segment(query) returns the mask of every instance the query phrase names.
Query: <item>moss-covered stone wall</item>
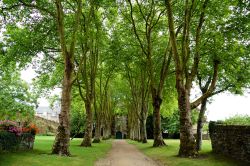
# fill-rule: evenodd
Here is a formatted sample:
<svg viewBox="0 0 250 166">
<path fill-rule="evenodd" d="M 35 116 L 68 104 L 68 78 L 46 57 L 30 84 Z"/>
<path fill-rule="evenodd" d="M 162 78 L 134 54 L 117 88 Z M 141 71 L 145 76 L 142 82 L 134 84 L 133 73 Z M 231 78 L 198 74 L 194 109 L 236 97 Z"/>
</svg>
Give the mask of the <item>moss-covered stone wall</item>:
<svg viewBox="0 0 250 166">
<path fill-rule="evenodd" d="M 227 125 L 219 123 L 214 122 L 210 122 L 209 126 L 209 130 L 212 146 L 212 148 L 213 152 L 223 154 L 231 157 L 237 159 L 245 161 L 250 162 L 250 126 L 249 126 Z"/>
</svg>

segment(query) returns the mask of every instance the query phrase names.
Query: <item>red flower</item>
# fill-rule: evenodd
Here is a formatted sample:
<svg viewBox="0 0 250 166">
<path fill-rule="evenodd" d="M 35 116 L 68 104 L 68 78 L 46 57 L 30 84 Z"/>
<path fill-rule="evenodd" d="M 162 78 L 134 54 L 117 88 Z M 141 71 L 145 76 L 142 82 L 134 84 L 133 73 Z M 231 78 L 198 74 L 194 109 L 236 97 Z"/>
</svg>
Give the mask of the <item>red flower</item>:
<svg viewBox="0 0 250 166">
<path fill-rule="evenodd" d="M 25 133 L 30 133 L 34 135 L 36 135 L 38 133 L 38 129 L 35 124 L 31 124 L 26 127 L 22 128 L 22 132 Z"/>
</svg>

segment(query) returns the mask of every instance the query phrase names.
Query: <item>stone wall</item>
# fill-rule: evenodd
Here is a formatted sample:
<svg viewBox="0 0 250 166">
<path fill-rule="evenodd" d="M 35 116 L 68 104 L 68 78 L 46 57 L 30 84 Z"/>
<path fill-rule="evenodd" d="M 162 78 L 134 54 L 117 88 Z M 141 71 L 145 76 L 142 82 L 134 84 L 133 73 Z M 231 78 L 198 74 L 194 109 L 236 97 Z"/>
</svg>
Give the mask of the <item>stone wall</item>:
<svg viewBox="0 0 250 166">
<path fill-rule="evenodd" d="M 35 123 L 38 128 L 39 132 L 39 134 L 47 134 L 45 135 L 55 134 L 57 130 L 57 128 L 59 124 L 60 123 L 58 123 L 54 121 L 49 120 L 36 116 L 35 117 Z"/>
<path fill-rule="evenodd" d="M 212 148 L 213 152 L 223 154 L 230 157 L 241 160 L 245 161 L 250 162 L 250 126 L 243 126 L 229 125 L 221 124 L 214 122 L 210 122 L 209 126 L 209 130 L 212 146 Z"/>
<path fill-rule="evenodd" d="M 115 121 L 115 127 L 116 137 L 117 139 L 117 134 L 119 135 L 120 133 L 118 132 L 121 132 L 123 140 L 124 139 L 125 139 L 127 135 L 127 117 L 122 115 L 123 116 L 117 115 L 116 114 Z"/>
</svg>

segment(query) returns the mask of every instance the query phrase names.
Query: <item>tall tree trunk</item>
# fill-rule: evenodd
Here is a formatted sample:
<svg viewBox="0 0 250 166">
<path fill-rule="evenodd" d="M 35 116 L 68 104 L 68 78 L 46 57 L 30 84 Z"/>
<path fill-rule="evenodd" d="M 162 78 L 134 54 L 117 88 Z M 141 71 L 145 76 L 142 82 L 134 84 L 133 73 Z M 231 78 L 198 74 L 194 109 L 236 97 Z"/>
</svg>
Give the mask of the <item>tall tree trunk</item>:
<svg viewBox="0 0 250 166">
<path fill-rule="evenodd" d="M 112 135 L 115 139 L 116 133 L 116 118 L 115 117 L 117 116 L 113 115 L 112 116 L 112 120 L 110 126 L 111 124 L 111 137 Z"/>
<path fill-rule="evenodd" d="M 100 143 L 101 138 L 100 140 L 101 136 L 101 124 L 100 117 L 97 117 L 96 120 L 95 132 L 95 136 L 93 142 L 94 143 Z"/>
<path fill-rule="evenodd" d="M 60 42 L 61 50 L 64 61 L 64 76 L 62 84 L 63 88 L 62 89 L 61 110 L 59 117 L 59 125 L 57 129 L 57 132 L 55 140 L 52 149 L 52 154 L 57 154 L 65 156 L 69 156 L 70 154 L 69 150 L 70 140 L 70 132 L 69 121 L 70 117 L 69 117 L 71 102 L 72 77 L 72 73 L 74 68 L 73 61 L 75 48 L 76 38 L 76 32 L 78 31 L 80 15 L 82 11 L 82 9 L 81 0 L 77 1 L 77 12 L 75 16 L 75 23 L 73 27 L 72 32 L 73 32 L 71 37 L 72 39 L 70 45 L 70 49 L 68 50 L 66 41 L 65 37 L 64 20 L 64 16 L 63 7 L 60 0 L 56 0 L 55 2 L 57 13 L 57 25 Z"/>
<path fill-rule="evenodd" d="M 153 118 L 154 126 L 154 140 L 153 147 L 157 147 L 166 145 L 163 139 L 161 129 L 161 123 L 160 108 L 162 101 L 162 99 L 158 96 L 156 95 L 153 99 L 153 116 L 154 120 Z"/>
<path fill-rule="evenodd" d="M 61 107 L 61 111 L 59 115 L 59 125 L 57 129 L 57 132 L 53 147 L 52 148 L 52 154 L 57 154 L 65 156 L 69 156 L 70 154 L 69 150 L 70 138 L 70 134 L 69 119 L 70 119 L 69 115 L 71 103 L 71 90 L 72 86 L 71 82 L 73 66 L 71 59 L 70 59 L 68 55 L 67 58 L 65 60 L 65 67 L 64 72 L 63 87 L 62 94 Z"/>
<path fill-rule="evenodd" d="M 189 98 L 189 92 L 184 88 L 182 87 L 180 88 L 181 87 L 177 88 L 178 92 L 178 102 L 180 114 L 180 143 L 179 156 L 183 157 L 187 157 L 191 156 L 192 157 L 197 155 L 197 152 L 195 146 L 195 140 L 192 129 L 191 112 L 191 110 Z"/>
<path fill-rule="evenodd" d="M 137 120 L 137 124 L 138 124 L 136 132 L 137 132 L 137 141 L 140 142 L 141 136 L 140 124 L 140 120 L 138 118 Z"/>
<path fill-rule="evenodd" d="M 204 0 L 200 12 L 199 21 L 196 28 L 195 37 L 195 45 L 194 49 L 190 49 L 190 35 L 192 31 L 191 22 L 192 13 L 194 12 L 195 1 L 185 1 L 185 11 L 183 23 L 183 29 L 181 46 L 182 50 L 180 55 L 179 53 L 177 43 L 178 45 L 175 29 L 173 12 L 172 8 L 173 4 L 170 0 L 165 0 L 166 7 L 167 11 L 168 23 L 170 38 L 171 45 L 174 59 L 175 63 L 176 75 L 176 87 L 178 94 L 178 102 L 180 114 L 180 135 L 181 133 L 180 143 L 179 156 L 188 157 L 196 157 L 197 153 L 195 145 L 195 139 L 193 135 L 191 119 L 190 89 L 192 88 L 192 83 L 194 79 L 197 74 L 201 56 L 200 57 L 201 32 L 203 24 L 205 20 L 205 10 L 207 6 L 209 0 Z M 214 63 L 214 73 L 211 85 L 210 84 L 209 90 L 194 102 L 192 103 L 192 107 L 198 106 L 203 98 L 207 98 L 211 94 L 214 89 L 217 80 L 218 70 L 218 66 L 219 62 L 216 60 Z M 192 51 L 194 51 L 194 55 L 193 60 L 189 59 Z"/>
<path fill-rule="evenodd" d="M 98 109 L 97 107 L 96 94 L 94 94 L 94 103 L 95 117 L 96 123 L 95 127 L 95 131 L 94 136 L 95 134 L 94 138 L 93 143 L 100 143 L 101 135 L 101 128 L 102 112 L 102 107 L 101 107 Z"/>
<path fill-rule="evenodd" d="M 140 141 L 143 143 L 147 143 L 147 139 L 146 124 L 146 120 L 144 119 L 145 120 L 141 120 L 140 123 L 140 128 L 141 134 L 140 137 L 141 135 Z"/>
<path fill-rule="evenodd" d="M 88 147 L 90 147 L 92 142 L 92 115 L 91 102 L 87 100 L 85 104 L 86 114 L 86 123 L 85 127 L 86 126 L 84 135 L 84 139 L 81 144 L 81 146 Z"/>
<path fill-rule="evenodd" d="M 103 132 L 104 136 L 103 134 L 103 140 L 106 140 L 110 138 L 111 130 L 111 123 L 108 121 L 109 122 L 105 122 L 104 129 L 104 134 Z"/>
<path fill-rule="evenodd" d="M 138 119 L 136 119 L 135 122 L 136 123 L 134 131 L 135 132 L 135 136 L 134 134 L 135 138 L 133 138 L 137 141 L 141 140 L 140 139 L 140 124 L 138 123 L 140 123 Z"/>
<path fill-rule="evenodd" d="M 129 110 L 128 113 L 126 120 L 126 126 L 127 130 L 126 128 L 127 132 L 127 138 L 130 139 L 131 139 L 130 131 L 131 129 L 129 117 Z"/>
<path fill-rule="evenodd" d="M 202 133 L 203 133 L 202 131 L 204 123 L 204 117 L 206 109 L 207 99 L 206 97 L 202 102 L 201 104 L 201 108 L 199 113 L 197 125 L 197 131 L 196 146 L 196 150 L 199 151 L 201 150 L 202 146 Z"/>
<path fill-rule="evenodd" d="M 147 108 L 145 103 L 143 103 L 142 106 L 141 114 L 140 123 L 141 139 L 140 141 L 143 143 L 147 143 L 147 133 L 146 128 L 147 112 Z"/>
</svg>

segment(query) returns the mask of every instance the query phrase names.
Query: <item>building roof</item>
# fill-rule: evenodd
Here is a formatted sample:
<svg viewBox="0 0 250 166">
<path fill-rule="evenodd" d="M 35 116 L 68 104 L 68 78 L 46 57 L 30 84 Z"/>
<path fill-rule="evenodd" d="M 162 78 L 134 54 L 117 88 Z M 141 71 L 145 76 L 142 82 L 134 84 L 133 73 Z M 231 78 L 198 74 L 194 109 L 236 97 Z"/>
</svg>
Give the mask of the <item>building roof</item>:
<svg viewBox="0 0 250 166">
<path fill-rule="evenodd" d="M 55 113 L 60 111 L 58 110 L 52 110 L 50 107 L 46 106 L 40 106 L 36 109 L 36 113 L 41 114 L 45 112 L 50 113 Z"/>
</svg>

